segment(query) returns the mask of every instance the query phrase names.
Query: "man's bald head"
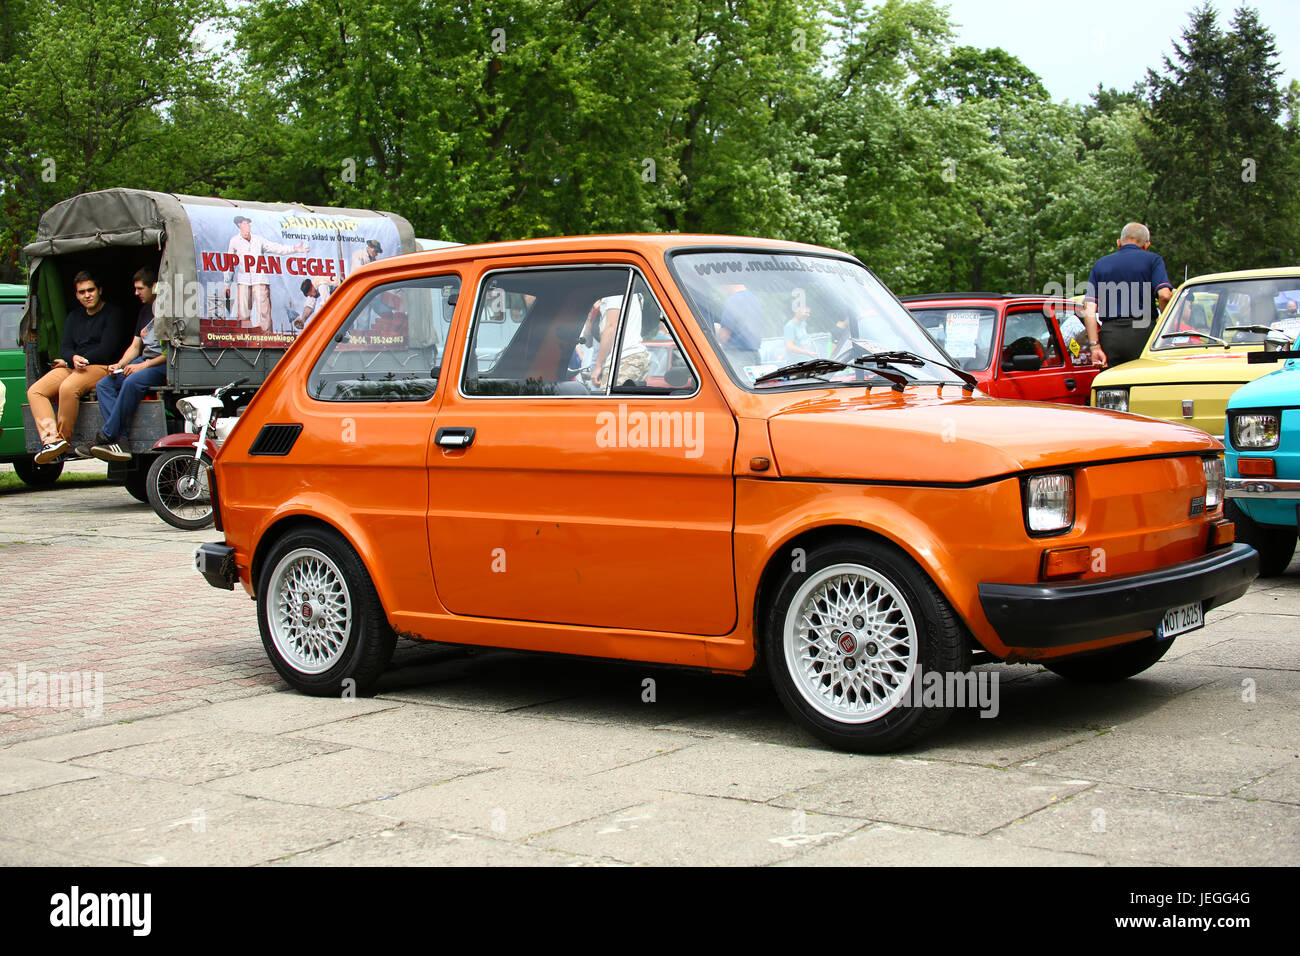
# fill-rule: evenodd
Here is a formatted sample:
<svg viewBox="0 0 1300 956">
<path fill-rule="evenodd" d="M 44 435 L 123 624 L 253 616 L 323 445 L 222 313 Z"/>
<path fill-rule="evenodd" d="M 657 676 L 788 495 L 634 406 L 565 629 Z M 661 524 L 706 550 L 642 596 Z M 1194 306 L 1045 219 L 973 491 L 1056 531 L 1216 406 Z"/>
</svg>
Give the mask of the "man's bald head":
<svg viewBox="0 0 1300 956">
<path fill-rule="evenodd" d="M 1148 228 L 1143 224 L 1136 222 L 1129 222 L 1124 226 L 1119 239 L 1120 245 L 1130 242 L 1136 243 L 1144 247 L 1150 243 L 1150 234 Z"/>
</svg>

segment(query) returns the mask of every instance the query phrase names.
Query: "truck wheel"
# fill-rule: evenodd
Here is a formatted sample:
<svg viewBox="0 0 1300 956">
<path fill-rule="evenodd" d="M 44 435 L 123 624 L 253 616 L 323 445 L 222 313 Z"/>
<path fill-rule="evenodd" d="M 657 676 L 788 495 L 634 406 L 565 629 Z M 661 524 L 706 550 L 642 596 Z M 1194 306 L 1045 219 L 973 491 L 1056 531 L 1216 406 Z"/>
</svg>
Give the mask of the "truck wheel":
<svg viewBox="0 0 1300 956">
<path fill-rule="evenodd" d="M 13 463 L 15 471 L 22 482 L 30 486 L 37 487 L 45 487 L 54 483 L 58 478 L 63 470 L 64 462 L 60 461 L 37 465 L 32 457 L 16 459 Z"/>
<path fill-rule="evenodd" d="M 1291 561 L 1297 545 L 1297 534 L 1295 528 L 1261 524 L 1253 520 L 1230 498 L 1225 505 L 1225 517 L 1236 524 L 1235 539 L 1254 548 L 1260 555 L 1260 577 L 1278 576 L 1285 572 Z"/>
<path fill-rule="evenodd" d="M 148 471 L 146 489 L 149 503 L 161 518 L 174 527 L 189 530 L 202 529 L 213 522 L 213 510 L 208 483 L 207 467 L 210 463 L 206 456 L 196 460 L 193 450 L 178 449 L 160 454 Z"/>
<path fill-rule="evenodd" d="M 1113 682 L 1125 679 L 1146 670 L 1163 657 L 1174 643 L 1173 639 L 1159 641 L 1154 637 L 1093 653 L 1077 658 L 1042 662 L 1047 669 L 1067 679 L 1078 682 L 1093 683 Z"/>
<path fill-rule="evenodd" d="M 940 728 L 950 717 L 952 700 L 926 700 L 921 692 L 922 673 L 945 674 L 967 670 L 969 654 L 957 616 L 939 590 L 908 557 L 887 544 L 844 538 L 809 551 L 798 570 L 787 571 L 767 608 L 763 625 L 764 653 L 773 685 L 786 709 L 807 731 L 832 746 L 858 752 L 885 752 L 905 747 Z"/>
<path fill-rule="evenodd" d="M 281 677 L 298 691 L 315 696 L 368 693 L 391 659 L 396 640 L 366 568 L 351 546 L 337 532 L 322 528 L 307 528 L 291 532 L 275 543 L 263 563 L 257 589 L 259 625 L 266 654 Z"/>
<path fill-rule="evenodd" d="M 148 480 L 150 469 L 141 463 L 133 462 L 134 467 L 126 473 L 123 483 L 125 488 L 132 497 L 141 502 L 149 504 L 148 489 Z"/>
</svg>

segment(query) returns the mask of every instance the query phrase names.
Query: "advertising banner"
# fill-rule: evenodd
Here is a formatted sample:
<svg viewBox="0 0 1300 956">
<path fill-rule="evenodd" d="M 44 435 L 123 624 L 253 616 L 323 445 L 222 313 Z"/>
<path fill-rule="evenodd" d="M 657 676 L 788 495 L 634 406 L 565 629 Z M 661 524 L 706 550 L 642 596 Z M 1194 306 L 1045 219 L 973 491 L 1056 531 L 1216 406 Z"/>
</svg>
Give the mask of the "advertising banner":
<svg viewBox="0 0 1300 956">
<path fill-rule="evenodd" d="M 279 212 L 183 203 L 193 231 L 198 279 L 200 284 L 199 345 L 211 347 L 286 348 L 318 312 L 343 279 L 371 261 L 401 252 L 397 225 L 385 216 L 354 217 L 298 211 Z"/>
</svg>

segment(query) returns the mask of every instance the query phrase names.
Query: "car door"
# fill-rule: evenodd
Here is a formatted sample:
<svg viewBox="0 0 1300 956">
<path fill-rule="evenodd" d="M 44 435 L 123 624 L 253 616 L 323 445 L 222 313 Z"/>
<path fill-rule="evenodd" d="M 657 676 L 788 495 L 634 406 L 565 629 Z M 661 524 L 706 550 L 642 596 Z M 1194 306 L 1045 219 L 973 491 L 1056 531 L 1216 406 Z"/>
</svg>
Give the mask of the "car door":
<svg viewBox="0 0 1300 956">
<path fill-rule="evenodd" d="M 474 617 L 709 635 L 728 634 L 737 619 L 733 559 L 735 421 L 721 393 L 700 375 L 675 319 L 662 311 L 663 296 L 647 281 L 648 270 L 626 261 L 499 261 L 480 276 L 457 388 L 448 390 L 430 456 L 429 540 L 438 596 L 452 613 Z M 510 333 L 489 363 L 477 343 L 489 328 Z M 666 377 L 656 376 L 649 348 L 662 349 L 665 338 L 673 344 Z M 600 342 L 608 320 L 617 320 L 617 346 L 602 357 Z M 595 387 L 591 369 L 614 367 Z"/>
<path fill-rule="evenodd" d="M 1041 304 L 1025 307 L 1009 308 L 1004 321 L 997 361 L 998 394 L 1002 397 L 1041 401 L 1087 404 L 1087 389 L 1081 389 L 1073 368 L 1067 364 L 1065 351 L 1054 323 L 1049 320 Z M 1042 360 L 1038 369 L 1015 368 L 1015 357 L 1032 355 Z"/>
</svg>

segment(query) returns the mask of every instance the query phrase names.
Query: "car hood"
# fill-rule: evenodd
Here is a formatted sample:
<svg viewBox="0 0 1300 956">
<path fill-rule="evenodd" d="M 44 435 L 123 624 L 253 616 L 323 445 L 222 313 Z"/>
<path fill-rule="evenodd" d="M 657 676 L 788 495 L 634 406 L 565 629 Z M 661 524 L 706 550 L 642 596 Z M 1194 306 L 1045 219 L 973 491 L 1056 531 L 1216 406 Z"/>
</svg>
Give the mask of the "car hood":
<svg viewBox="0 0 1300 956">
<path fill-rule="evenodd" d="M 769 420 L 769 433 L 777 465 L 783 477 L 869 480 L 914 483 L 967 483 L 1020 471 L 1158 454 L 1217 451 L 1221 446 L 1201 430 L 1150 418 L 1083 407 L 989 399 L 925 399 L 912 395 L 898 399 L 878 393 L 857 398 L 815 400 L 775 413 Z"/>
<path fill-rule="evenodd" d="M 1260 374 L 1258 365 L 1250 365 L 1247 361 L 1248 352 L 1238 351 L 1208 350 L 1175 358 L 1143 358 L 1104 371 L 1093 380 L 1092 389 L 1139 384 L 1159 385 L 1166 384 L 1235 382 L 1239 383 L 1251 380 Z"/>
<path fill-rule="evenodd" d="M 1264 365 L 1273 371 L 1238 389 L 1233 395 L 1228 404 L 1229 409 L 1256 408 L 1268 406 L 1281 406 L 1290 407 L 1300 405 L 1300 363 L 1292 359 L 1283 367 Z"/>
</svg>

